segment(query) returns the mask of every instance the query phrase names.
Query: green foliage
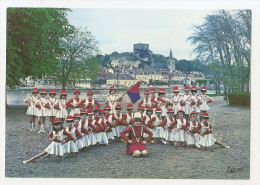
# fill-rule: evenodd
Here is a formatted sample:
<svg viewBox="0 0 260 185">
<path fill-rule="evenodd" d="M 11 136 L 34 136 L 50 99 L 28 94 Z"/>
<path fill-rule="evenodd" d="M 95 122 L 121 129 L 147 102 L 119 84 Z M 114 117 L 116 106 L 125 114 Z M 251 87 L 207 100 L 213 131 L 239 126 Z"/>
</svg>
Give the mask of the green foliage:
<svg viewBox="0 0 260 185">
<path fill-rule="evenodd" d="M 59 40 L 71 32 L 73 28 L 68 22 L 66 15 L 69 9 L 39 8 L 7 8 L 7 50 L 6 73 L 6 83 L 8 87 L 13 88 L 21 84 L 21 80 L 29 76 L 34 79 L 41 78 L 45 75 L 52 73 L 56 66 L 58 61 L 57 58 L 57 54 L 62 51 L 59 45 Z"/>
<path fill-rule="evenodd" d="M 236 93 L 232 93 L 228 94 L 229 104 L 229 105 L 233 106 L 238 105 L 246 106 L 250 106 L 250 93 L 242 92 L 238 92 Z"/>
<path fill-rule="evenodd" d="M 167 63 L 168 62 L 168 58 L 163 56 L 164 55 L 158 54 L 153 54 L 153 60 L 154 62 L 163 63 Z"/>
<path fill-rule="evenodd" d="M 202 64 L 199 60 L 189 60 L 181 59 L 183 60 L 178 60 L 176 63 L 176 69 L 180 70 L 181 71 L 185 71 L 189 72 L 194 71 L 198 71 L 204 73 L 205 73 L 207 69 L 206 70 L 206 66 Z"/>
<path fill-rule="evenodd" d="M 200 84 L 203 84 L 207 82 L 207 80 L 201 79 L 197 79 L 196 82 Z"/>
</svg>

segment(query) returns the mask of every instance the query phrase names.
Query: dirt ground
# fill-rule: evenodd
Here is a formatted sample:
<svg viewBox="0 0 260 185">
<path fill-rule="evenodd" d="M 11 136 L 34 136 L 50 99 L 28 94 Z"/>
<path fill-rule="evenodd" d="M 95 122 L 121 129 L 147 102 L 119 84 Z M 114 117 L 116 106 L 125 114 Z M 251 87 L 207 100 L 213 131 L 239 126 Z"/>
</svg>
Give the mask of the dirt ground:
<svg viewBox="0 0 260 185">
<path fill-rule="evenodd" d="M 202 151 L 185 147 L 178 148 L 171 146 L 160 144 L 150 144 L 147 146 L 149 153 L 148 158 L 134 158 L 124 153 L 126 144 L 121 142 L 119 143 L 115 142 L 107 146 L 94 147 L 83 153 L 79 153 L 76 158 L 71 158 L 67 155 L 63 162 L 57 162 L 57 156 L 45 159 L 39 159 L 36 163 L 22 164 L 22 161 L 31 157 L 41 152 L 48 146 L 49 142 L 46 135 L 29 131 L 29 119 L 25 114 L 27 108 L 14 108 L 6 110 L 6 136 L 5 173 L 6 177 L 32 177 L 36 178 L 43 177 L 53 178 L 51 177 L 96 178 L 141 178 L 186 179 L 249 179 L 250 175 L 250 107 L 235 107 L 227 106 L 222 97 L 213 97 L 215 102 L 211 104 L 209 113 L 213 116 L 216 114 L 214 126 L 215 130 L 213 134 L 216 139 L 231 147 L 230 149 L 224 149 L 217 146 L 210 147 L 207 151 Z"/>
</svg>

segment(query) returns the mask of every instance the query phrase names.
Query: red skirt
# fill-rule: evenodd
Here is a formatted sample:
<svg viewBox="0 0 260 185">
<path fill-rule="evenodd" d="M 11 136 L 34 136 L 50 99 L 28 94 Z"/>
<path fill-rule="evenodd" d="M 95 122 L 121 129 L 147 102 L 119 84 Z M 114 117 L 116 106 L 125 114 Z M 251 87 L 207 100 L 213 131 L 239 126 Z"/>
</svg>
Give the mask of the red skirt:
<svg viewBox="0 0 260 185">
<path fill-rule="evenodd" d="M 142 151 L 143 150 L 147 150 L 146 146 L 140 143 L 131 144 L 127 143 L 126 153 L 128 154 L 132 154 L 134 151 L 138 150 Z"/>
</svg>

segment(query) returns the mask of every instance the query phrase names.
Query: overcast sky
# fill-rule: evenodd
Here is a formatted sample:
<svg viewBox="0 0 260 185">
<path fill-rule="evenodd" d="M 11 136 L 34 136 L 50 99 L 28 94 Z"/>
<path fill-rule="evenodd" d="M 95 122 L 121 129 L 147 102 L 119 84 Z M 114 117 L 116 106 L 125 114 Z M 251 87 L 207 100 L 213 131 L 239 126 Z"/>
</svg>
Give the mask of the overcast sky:
<svg viewBox="0 0 260 185">
<path fill-rule="evenodd" d="M 208 14 L 213 13 L 213 10 L 168 10 L 134 9 L 73 9 L 68 15 L 68 19 L 71 24 L 77 26 L 83 26 L 88 28 L 99 42 L 99 47 L 103 55 L 104 53 L 110 54 L 114 51 L 123 52 L 133 52 L 133 43 L 145 43 L 149 44 L 149 49 L 156 54 L 162 54 L 167 57 L 171 48 L 172 50 L 174 58 L 181 59 L 191 59 L 195 57 L 190 55 L 193 48 L 186 40 L 188 36 L 192 33 L 192 25 L 199 25 L 203 23 L 203 18 Z"/>
</svg>

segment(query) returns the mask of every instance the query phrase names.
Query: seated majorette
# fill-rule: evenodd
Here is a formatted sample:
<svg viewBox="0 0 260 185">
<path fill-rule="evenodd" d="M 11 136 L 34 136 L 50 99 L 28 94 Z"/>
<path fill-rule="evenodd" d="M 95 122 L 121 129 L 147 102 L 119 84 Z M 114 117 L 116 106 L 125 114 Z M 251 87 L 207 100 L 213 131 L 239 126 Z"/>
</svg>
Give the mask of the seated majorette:
<svg viewBox="0 0 260 185">
<path fill-rule="evenodd" d="M 81 133 L 83 137 L 81 138 L 84 148 L 83 146 L 82 151 L 86 151 L 89 145 L 88 132 L 89 134 L 88 129 L 88 125 L 87 116 L 88 118 L 87 112 L 86 110 L 82 110 L 80 114 L 81 118 L 78 126 L 78 129 Z"/>
<path fill-rule="evenodd" d="M 118 102 L 122 102 L 122 96 L 120 99 L 117 94 L 116 96 L 116 88 L 113 86 L 112 85 L 109 89 L 109 94 L 110 94 L 107 98 L 105 102 L 106 104 L 106 105 L 110 106 L 111 112 L 111 114 L 115 114 L 116 112 L 115 108 Z"/>
<path fill-rule="evenodd" d="M 100 111 L 97 107 L 95 110 L 95 115 L 93 119 L 93 115 L 94 115 L 93 109 L 88 109 L 88 124 L 89 130 L 91 133 L 89 135 L 89 141 L 90 145 L 94 145 L 98 146 L 100 141 L 100 137 L 99 133 L 101 128 L 102 130 L 102 127 L 99 122 L 99 113 Z"/>
<path fill-rule="evenodd" d="M 87 98 L 83 100 L 82 100 L 80 104 L 84 106 L 85 109 L 93 109 L 97 108 L 100 109 L 100 104 L 96 101 L 98 100 L 94 100 L 93 97 L 94 94 L 92 90 L 88 90 L 90 91 L 87 91 Z M 93 106 L 96 105 L 96 107 Z"/>
<path fill-rule="evenodd" d="M 193 148 L 195 147 L 195 143 L 199 141 L 199 137 L 200 138 L 198 129 L 200 128 L 200 123 L 196 120 L 198 119 L 197 116 L 198 116 L 196 111 L 192 111 L 190 115 L 190 122 L 187 122 L 187 123 L 184 127 L 183 129 L 186 131 L 186 142 L 188 146 L 188 147 Z"/>
<path fill-rule="evenodd" d="M 127 107 L 127 112 L 123 117 L 123 121 L 129 125 L 132 125 L 133 123 L 133 104 L 128 104 Z M 128 128 L 128 126 L 123 126 L 123 130 Z"/>
<path fill-rule="evenodd" d="M 80 114 L 76 113 L 75 113 L 73 117 L 74 122 L 73 126 L 78 129 L 79 129 L 79 123 L 81 118 Z M 79 150 L 81 151 L 85 146 L 86 148 L 85 144 L 85 142 L 84 144 L 82 139 L 81 139 L 77 139 L 76 142 L 76 143 L 78 150 Z M 83 129 L 80 129 L 80 133 L 81 131 Z M 82 134 L 81 133 L 81 138 L 82 138 Z"/>
<path fill-rule="evenodd" d="M 201 95 L 198 96 L 198 101 L 199 99 L 198 106 L 199 108 L 201 113 L 200 114 L 200 119 L 202 122 L 202 117 L 203 113 L 207 112 L 209 109 L 209 108 L 208 104 L 213 102 L 213 99 L 209 97 L 206 93 L 206 91 L 207 91 L 205 86 L 202 86 L 201 89 Z"/>
<path fill-rule="evenodd" d="M 30 119 L 30 131 L 34 131 L 35 127 L 36 113 L 36 109 L 37 109 L 35 105 L 36 105 L 37 102 L 39 97 L 37 96 L 38 92 L 38 89 L 37 88 L 33 88 L 32 92 L 32 96 L 31 94 L 30 96 L 25 98 L 24 100 L 27 105 L 28 105 L 28 109 L 27 110 L 26 115 L 29 115 Z"/>
<path fill-rule="evenodd" d="M 176 134 L 176 130 L 174 128 L 177 122 L 175 120 L 173 116 L 174 112 L 172 108 L 168 108 L 167 112 L 167 116 L 160 124 L 160 126 L 164 128 L 164 134 L 163 138 L 166 142 L 163 143 L 165 144 L 173 144 Z"/>
<path fill-rule="evenodd" d="M 121 137 L 120 132 L 124 130 L 123 129 L 124 127 L 122 126 L 128 126 L 128 122 L 127 124 L 124 120 L 124 116 L 121 112 L 122 107 L 121 106 L 120 104 L 117 104 L 115 110 L 116 108 L 116 113 L 112 115 L 112 120 L 117 127 L 116 128 L 117 135 L 115 137 L 116 140 L 119 141 L 121 140 Z"/>
<path fill-rule="evenodd" d="M 100 112 L 100 117 L 101 123 L 100 121 L 101 128 L 99 132 L 100 137 L 100 141 L 99 144 L 102 145 L 109 145 L 109 144 L 106 131 L 108 127 L 107 128 L 106 122 L 107 122 L 105 118 L 105 113 L 104 109 L 101 109 Z"/>
<path fill-rule="evenodd" d="M 199 141 L 194 144 L 201 150 L 205 150 L 209 147 L 215 144 L 216 144 L 222 147 L 223 148 L 231 148 L 228 146 L 226 146 L 221 143 L 217 141 L 216 140 L 212 134 L 213 130 L 213 125 L 208 122 L 209 118 L 209 114 L 206 112 L 204 112 L 203 115 L 203 120 L 200 124 L 200 126 L 196 129 L 199 130 L 200 128 L 200 137 Z"/>
<path fill-rule="evenodd" d="M 186 119 L 184 119 L 184 114 L 185 114 L 183 110 L 182 109 L 178 109 L 180 110 L 177 113 L 177 118 L 176 123 L 177 121 L 176 130 L 177 131 L 176 134 L 175 141 L 177 142 L 176 145 L 178 147 L 183 146 L 183 145 L 186 141 L 186 134 L 184 128 L 184 127 L 187 123 Z"/>
<path fill-rule="evenodd" d="M 137 113 L 134 114 L 134 125 L 129 127 L 120 133 L 121 137 L 122 135 L 122 140 L 126 141 L 127 143 L 126 153 L 134 156 L 135 157 L 142 157 L 140 156 L 146 157 L 148 154 L 147 149 L 145 145 L 151 141 L 152 139 L 152 132 L 148 130 L 145 126 L 142 126 L 142 121 L 141 114 L 137 112 Z M 145 141 L 143 135 L 145 134 L 143 133 L 147 133 L 148 135 L 147 139 Z M 127 135 L 128 133 L 128 137 Z"/>
<path fill-rule="evenodd" d="M 170 99 L 170 103 L 166 104 L 171 106 L 172 106 L 172 107 L 174 111 L 174 117 L 176 120 L 177 116 L 177 112 L 181 109 L 182 96 L 179 95 L 179 88 L 176 86 L 173 87 L 173 92 L 174 94 L 171 100 Z"/>
<path fill-rule="evenodd" d="M 81 99 L 79 97 L 80 93 L 81 93 L 79 89 L 75 89 L 77 90 L 74 90 L 74 93 L 75 97 L 69 100 L 66 104 L 69 109 L 70 107 L 70 115 L 72 115 L 72 116 L 76 113 L 80 114 L 81 109 L 82 109 L 85 107 L 80 104 L 81 103 Z"/>
<path fill-rule="evenodd" d="M 163 120 L 162 121 L 161 113 L 162 111 L 160 107 L 157 107 L 155 111 L 155 115 L 152 119 L 148 121 L 147 126 L 149 128 L 154 130 L 152 130 L 154 141 L 155 143 L 159 143 L 162 138 L 163 138 L 164 134 L 164 130 L 160 125 L 160 124 Z"/>
<path fill-rule="evenodd" d="M 112 119 L 112 115 L 110 115 L 110 110 L 111 110 L 109 105 L 107 105 L 104 110 L 105 112 L 105 117 L 106 123 L 108 127 L 106 131 L 108 140 L 109 140 L 109 143 L 113 142 L 111 141 L 114 140 L 114 136 L 117 136 L 116 130 L 116 126 L 113 122 Z"/>
<path fill-rule="evenodd" d="M 59 157 L 57 161 L 61 161 L 62 160 L 62 156 L 66 153 L 66 151 L 64 147 L 64 144 L 68 141 L 74 137 L 68 133 L 62 126 L 62 123 L 60 119 L 56 118 L 53 122 L 53 131 L 51 131 L 48 137 L 48 138 L 51 142 L 51 143 L 42 153 L 38 154 L 30 159 L 28 160 L 23 161 L 24 165 L 26 163 L 35 162 L 35 160 L 44 156 L 52 155 L 56 155 Z M 64 137 L 66 134 L 67 138 L 65 140 Z"/>
<path fill-rule="evenodd" d="M 78 128 L 73 126 L 74 123 L 73 116 L 69 115 L 66 120 L 68 127 L 66 129 L 67 132 L 72 135 L 73 138 L 72 138 L 64 144 L 64 145 L 66 152 L 66 153 L 71 154 L 71 157 L 75 157 L 77 152 L 79 151 L 76 143 L 76 140 L 78 140 L 82 138 L 82 136 L 78 129 L 76 129 Z"/>
<path fill-rule="evenodd" d="M 154 123 L 155 118 L 153 114 L 153 108 L 151 106 L 147 107 L 147 109 L 146 109 L 146 116 L 143 119 L 144 126 L 147 126 L 148 130 L 150 130 L 152 132 L 153 131 L 153 128 L 150 126 L 151 125 L 151 123 L 153 124 Z M 147 138 L 149 136 L 146 133 L 144 133 L 144 137 Z M 148 123 L 150 123 L 148 127 Z M 152 128 L 149 128 L 149 126 Z"/>
<path fill-rule="evenodd" d="M 145 118 L 144 107 L 142 106 L 138 106 L 138 112 L 141 113 L 143 121 L 146 119 Z M 143 122 L 143 123 L 144 123 L 145 122 Z"/>
<path fill-rule="evenodd" d="M 188 120 L 189 120 L 189 116 L 191 113 L 191 103 L 192 101 L 190 92 L 190 88 L 189 86 L 185 86 L 184 91 L 185 89 L 185 93 L 182 97 L 181 105 L 183 110 L 184 110 L 185 114 L 185 119 Z"/>
</svg>

